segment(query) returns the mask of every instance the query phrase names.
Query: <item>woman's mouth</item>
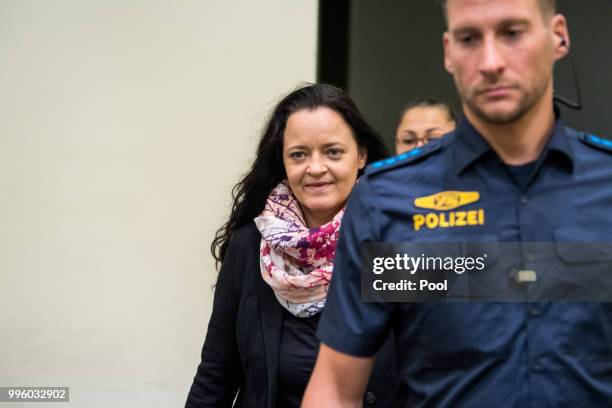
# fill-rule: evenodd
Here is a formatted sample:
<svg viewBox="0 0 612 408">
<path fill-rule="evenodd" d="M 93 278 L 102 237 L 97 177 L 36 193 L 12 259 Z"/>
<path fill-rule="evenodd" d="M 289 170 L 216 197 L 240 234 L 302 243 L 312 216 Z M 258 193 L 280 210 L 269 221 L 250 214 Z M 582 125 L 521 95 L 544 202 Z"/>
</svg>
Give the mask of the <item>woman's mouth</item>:
<svg viewBox="0 0 612 408">
<path fill-rule="evenodd" d="M 333 184 L 330 182 L 311 182 L 305 184 L 305 188 L 314 191 L 318 191 L 323 190 L 327 188 Z"/>
</svg>

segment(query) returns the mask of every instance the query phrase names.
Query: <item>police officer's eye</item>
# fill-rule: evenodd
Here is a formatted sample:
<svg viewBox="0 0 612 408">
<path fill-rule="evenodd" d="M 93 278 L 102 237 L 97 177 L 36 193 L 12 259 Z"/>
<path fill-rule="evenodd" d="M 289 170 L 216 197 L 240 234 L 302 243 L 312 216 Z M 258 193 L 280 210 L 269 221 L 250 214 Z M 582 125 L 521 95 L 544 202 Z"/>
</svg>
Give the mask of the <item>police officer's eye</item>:
<svg viewBox="0 0 612 408">
<path fill-rule="evenodd" d="M 521 30 L 513 29 L 509 29 L 504 32 L 504 36 L 509 39 L 514 40 L 519 38 L 522 33 L 522 31 Z"/>
<path fill-rule="evenodd" d="M 470 34 L 460 34 L 457 39 L 460 44 L 464 46 L 468 46 L 474 44 L 476 39 L 474 35 Z"/>
</svg>

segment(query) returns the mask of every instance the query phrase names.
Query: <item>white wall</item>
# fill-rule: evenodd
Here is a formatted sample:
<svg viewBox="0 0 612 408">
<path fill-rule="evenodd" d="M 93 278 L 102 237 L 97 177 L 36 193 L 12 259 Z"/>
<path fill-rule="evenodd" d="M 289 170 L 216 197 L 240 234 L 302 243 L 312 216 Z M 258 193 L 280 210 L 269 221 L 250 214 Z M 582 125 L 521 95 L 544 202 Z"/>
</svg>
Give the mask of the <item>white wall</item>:
<svg viewBox="0 0 612 408">
<path fill-rule="evenodd" d="M 208 249 L 213 233 L 228 215 L 231 187 L 251 161 L 259 129 L 278 96 L 302 82 L 315 80 L 317 2 L 276 0 L 253 1 L 189 0 L 0 0 L 0 385 L 36 386 L 41 385 L 71 386 L 71 403 L 47 405 L 83 407 L 161 407 L 182 406 L 196 368 L 210 310 L 215 272 Z"/>
</svg>

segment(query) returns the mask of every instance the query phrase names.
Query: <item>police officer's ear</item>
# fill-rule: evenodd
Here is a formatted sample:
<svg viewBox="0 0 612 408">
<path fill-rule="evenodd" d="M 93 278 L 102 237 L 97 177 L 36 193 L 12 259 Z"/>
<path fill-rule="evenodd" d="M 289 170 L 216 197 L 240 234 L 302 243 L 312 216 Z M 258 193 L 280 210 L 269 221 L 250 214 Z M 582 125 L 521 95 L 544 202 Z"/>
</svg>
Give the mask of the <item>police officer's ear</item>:
<svg viewBox="0 0 612 408">
<path fill-rule="evenodd" d="M 443 35 L 444 60 L 445 69 L 451 74 L 452 74 L 454 69 L 449 57 L 449 45 L 450 37 L 449 39 L 450 34 L 447 30 Z"/>
<path fill-rule="evenodd" d="M 564 16 L 560 14 L 557 14 L 553 16 L 551 23 L 552 25 L 552 31 L 554 36 L 555 52 L 554 50 L 555 57 L 555 61 L 560 59 L 569 53 L 570 44 L 569 33 L 566 20 Z"/>
</svg>

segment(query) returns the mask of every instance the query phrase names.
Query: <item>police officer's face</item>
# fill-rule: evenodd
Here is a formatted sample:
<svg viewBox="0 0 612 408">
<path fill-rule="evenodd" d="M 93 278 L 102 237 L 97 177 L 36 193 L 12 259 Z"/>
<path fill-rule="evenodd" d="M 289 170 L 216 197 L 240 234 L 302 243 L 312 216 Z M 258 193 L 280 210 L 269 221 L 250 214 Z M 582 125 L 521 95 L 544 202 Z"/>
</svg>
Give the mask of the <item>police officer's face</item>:
<svg viewBox="0 0 612 408">
<path fill-rule="evenodd" d="M 491 123 L 509 123 L 515 121 L 545 102 L 549 110 L 552 97 L 552 64 L 567 53 L 567 48 L 559 45 L 561 37 L 568 38 L 564 16 L 543 12 L 537 0 L 447 0 L 447 16 L 448 30 L 444 35 L 445 67 L 453 76 L 468 117 Z"/>
<path fill-rule="evenodd" d="M 340 114 L 326 107 L 321 107 L 314 110 L 301 110 L 289 116 L 284 134 L 283 147 L 283 160 L 289 185 L 300 204 L 309 227 L 319 226 L 330 221 L 333 217 L 344 205 L 356 181 L 358 170 L 366 165 L 366 153 L 358 147 L 350 127 L 346 123 Z"/>
</svg>

